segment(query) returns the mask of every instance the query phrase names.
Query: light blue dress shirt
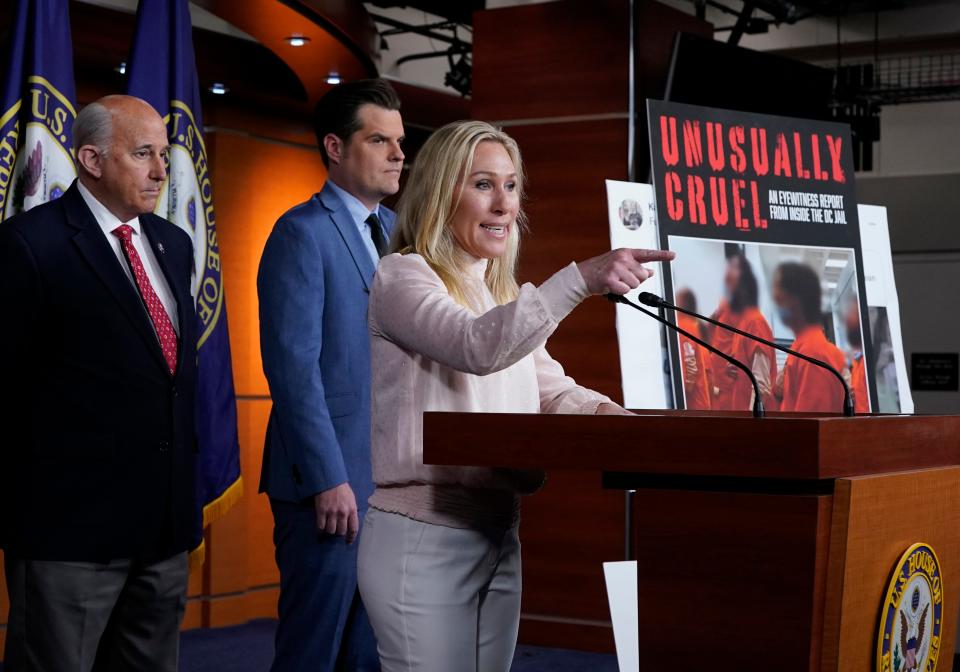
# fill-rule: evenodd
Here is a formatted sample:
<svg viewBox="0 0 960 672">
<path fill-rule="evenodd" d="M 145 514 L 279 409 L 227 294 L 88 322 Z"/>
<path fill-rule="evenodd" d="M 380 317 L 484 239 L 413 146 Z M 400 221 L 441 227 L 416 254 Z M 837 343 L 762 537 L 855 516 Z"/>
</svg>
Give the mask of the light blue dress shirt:
<svg viewBox="0 0 960 672">
<path fill-rule="evenodd" d="M 372 238 L 370 227 L 366 220 L 371 214 L 375 214 L 379 217 L 379 203 L 373 211 L 369 210 L 361 201 L 328 178 L 327 183 L 333 190 L 345 205 L 352 219 L 359 230 L 365 246 L 375 266 L 379 263 L 380 257 Z M 385 239 L 387 234 L 383 233 Z"/>
</svg>

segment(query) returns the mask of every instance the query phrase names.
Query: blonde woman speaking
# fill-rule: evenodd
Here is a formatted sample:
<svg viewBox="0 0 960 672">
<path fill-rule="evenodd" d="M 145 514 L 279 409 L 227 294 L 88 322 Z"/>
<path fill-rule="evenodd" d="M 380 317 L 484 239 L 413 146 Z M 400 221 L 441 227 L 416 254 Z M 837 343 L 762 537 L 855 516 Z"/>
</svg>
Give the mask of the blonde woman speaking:
<svg viewBox="0 0 960 672">
<path fill-rule="evenodd" d="M 560 321 L 590 294 L 627 293 L 653 274 L 642 263 L 672 259 L 671 252 L 620 249 L 561 269 L 540 286 L 516 284 L 515 273 L 522 230 L 523 167 L 516 141 L 487 123 L 462 120 L 439 129 L 420 150 L 399 205 L 392 253 L 381 261 L 371 291 L 369 309 L 373 381 L 372 463 L 375 485 L 359 550 L 359 586 L 376 635 L 383 672 L 506 672 L 511 666 L 519 625 L 521 582 L 518 497 L 538 489 L 543 474 L 495 469 L 426 466 L 422 460 L 422 415 L 424 411 L 560 413 L 590 414 L 626 412 L 603 395 L 576 385 L 543 346 Z"/>
</svg>

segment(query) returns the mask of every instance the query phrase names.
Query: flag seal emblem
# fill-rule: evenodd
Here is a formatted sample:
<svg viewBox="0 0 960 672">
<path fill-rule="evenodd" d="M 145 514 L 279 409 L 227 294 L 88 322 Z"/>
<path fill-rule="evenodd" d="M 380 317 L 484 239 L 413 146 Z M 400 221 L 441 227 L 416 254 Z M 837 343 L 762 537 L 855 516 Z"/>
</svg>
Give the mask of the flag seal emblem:
<svg viewBox="0 0 960 672">
<path fill-rule="evenodd" d="M 191 108 L 184 101 L 172 100 L 166 119 L 171 145 L 169 164 L 170 178 L 164 183 L 155 213 L 179 225 L 192 237 L 196 253 L 192 292 L 196 301 L 196 309 L 202 328 L 198 343 L 198 350 L 204 344 L 221 317 L 223 300 L 221 264 L 212 198 L 212 188 L 205 145 Z"/>
<path fill-rule="evenodd" d="M 906 550 L 895 565 L 881 608 L 876 667 L 877 672 L 935 672 L 939 656 L 943 613 L 943 583 L 939 561 L 933 548 L 924 543 L 915 543 Z"/>
<path fill-rule="evenodd" d="M 8 109 L 0 111 L 0 201 L 0 219 L 6 219 L 33 206 L 59 197 L 71 183 L 75 174 L 72 141 L 72 125 L 77 113 L 69 99 L 44 77 L 30 76 L 27 80 L 27 94 Z"/>
</svg>

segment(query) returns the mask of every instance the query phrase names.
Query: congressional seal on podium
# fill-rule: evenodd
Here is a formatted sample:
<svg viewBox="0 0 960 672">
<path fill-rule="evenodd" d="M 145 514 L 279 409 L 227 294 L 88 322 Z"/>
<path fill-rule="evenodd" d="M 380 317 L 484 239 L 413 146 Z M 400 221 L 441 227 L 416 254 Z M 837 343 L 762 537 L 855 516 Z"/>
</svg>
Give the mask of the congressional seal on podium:
<svg viewBox="0 0 960 672">
<path fill-rule="evenodd" d="M 876 672 L 935 672 L 939 654 L 943 612 L 943 586 L 939 561 L 935 552 L 927 543 L 916 543 L 907 549 L 894 567 L 881 610 L 877 649 Z"/>
</svg>

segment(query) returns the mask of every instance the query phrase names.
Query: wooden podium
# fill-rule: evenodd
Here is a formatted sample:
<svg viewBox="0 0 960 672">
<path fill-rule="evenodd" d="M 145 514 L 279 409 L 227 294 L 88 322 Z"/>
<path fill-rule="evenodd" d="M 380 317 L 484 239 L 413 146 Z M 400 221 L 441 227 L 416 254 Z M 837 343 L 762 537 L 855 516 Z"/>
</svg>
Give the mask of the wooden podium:
<svg viewBox="0 0 960 672">
<path fill-rule="evenodd" d="M 424 456 L 428 464 L 603 472 L 605 487 L 635 489 L 634 538 L 638 563 L 639 637 L 641 669 L 701 672 L 734 670 L 867 672 L 874 671 L 880 610 L 893 568 L 905 550 L 916 542 L 926 542 L 938 553 L 943 579 L 944 603 L 938 671 L 949 672 L 952 668 L 960 593 L 960 416 L 825 416 L 775 415 L 760 420 L 741 414 L 641 411 L 637 417 L 430 413 L 424 415 Z"/>
</svg>

